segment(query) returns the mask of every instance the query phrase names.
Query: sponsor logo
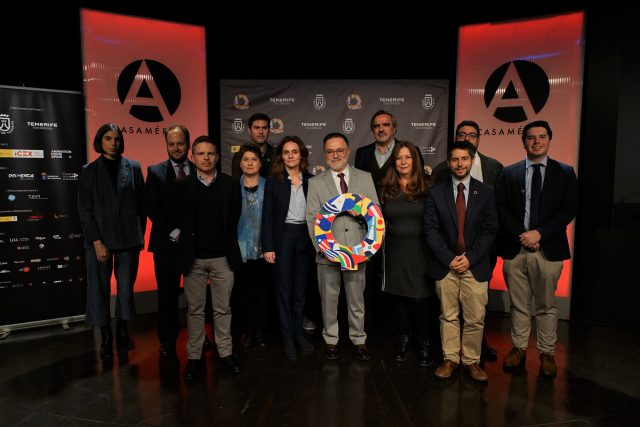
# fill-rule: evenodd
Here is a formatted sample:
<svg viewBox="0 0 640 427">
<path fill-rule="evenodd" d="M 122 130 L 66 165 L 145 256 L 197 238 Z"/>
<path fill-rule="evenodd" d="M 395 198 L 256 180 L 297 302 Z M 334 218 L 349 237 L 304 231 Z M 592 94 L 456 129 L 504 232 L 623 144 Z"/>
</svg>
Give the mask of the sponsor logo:
<svg viewBox="0 0 640 427">
<path fill-rule="evenodd" d="M 14 122 L 8 114 L 0 114 L 0 134 L 9 134 L 13 132 L 14 128 Z"/>
<path fill-rule="evenodd" d="M 235 118 L 232 124 L 232 128 L 233 132 L 237 134 L 241 134 L 244 130 L 244 123 L 242 119 L 240 118 Z"/>
<path fill-rule="evenodd" d="M 50 175 L 46 172 L 42 172 L 40 173 L 42 181 L 43 180 L 61 180 L 61 177 L 58 175 Z"/>
<path fill-rule="evenodd" d="M 270 124 L 270 132 L 274 134 L 281 134 L 285 131 L 285 126 L 283 120 L 279 118 L 272 118 Z"/>
<path fill-rule="evenodd" d="M 28 221 L 32 222 L 36 222 L 42 220 L 44 217 L 45 216 L 39 213 L 33 213 L 29 215 L 28 215 L 26 219 Z"/>
<path fill-rule="evenodd" d="M 67 181 L 71 180 L 75 181 L 78 180 L 79 176 L 80 175 L 74 172 L 63 172 L 62 176 L 62 180 L 67 180 Z"/>
<path fill-rule="evenodd" d="M 33 173 L 10 173 L 7 175 L 9 179 L 29 180 L 33 180 L 35 176 Z"/>
<path fill-rule="evenodd" d="M 44 158 L 44 150 L 19 149 L 0 149 L 0 158 Z"/>
<path fill-rule="evenodd" d="M 438 150 L 434 147 L 432 146 L 429 146 L 425 147 L 420 147 L 420 150 L 422 154 L 433 154 Z"/>
<path fill-rule="evenodd" d="M 64 269 L 68 267 L 68 264 L 59 264 L 55 266 L 57 267 L 55 268 L 60 269 Z"/>
<path fill-rule="evenodd" d="M 300 125 L 304 130 L 322 130 L 326 129 L 327 123 L 325 122 L 301 122 Z"/>
<path fill-rule="evenodd" d="M 28 250 L 30 249 L 30 245 L 23 245 L 22 246 L 18 246 L 17 245 L 16 250 Z"/>
<path fill-rule="evenodd" d="M 433 122 L 411 122 L 410 124 L 413 129 L 432 129 L 436 127 L 437 127 L 437 123 Z"/>
<path fill-rule="evenodd" d="M 15 194 L 9 194 L 7 197 L 8 200 L 12 202 L 16 200 L 16 198 Z"/>
<path fill-rule="evenodd" d="M 276 105 L 290 105 L 295 103 L 295 97 L 272 97 L 268 100 L 272 103 Z"/>
<path fill-rule="evenodd" d="M 23 267 L 19 269 L 18 270 L 18 271 L 28 273 L 30 271 L 30 267 L 26 266 L 24 267 Z"/>
<path fill-rule="evenodd" d="M 30 240 L 30 238 L 26 237 L 22 237 L 18 238 L 11 238 L 10 237 L 9 242 L 29 242 Z"/>
<path fill-rule="evenodd" d="M 326 100 L 323 94 L 316 94 L 313 105 L 316 110 L 323 110 L 326 106 Z"/>
<path fill-rule="evenodd" d="M 34 258 L 36 259 L 32 259 L 31 258 L 30 263 L 39 263 L 43 260 L 39 258 Z"/>
<path fill-rule="evenodd" d="M 362 107 L 362 100 L 360 96 L 360 95 L 353 93 L 347 97 L 346 104 L 347 108 L 351 110 L 355 110 L 363 108 Z"/>
<path fill-rule="evenodd" d="M 123 68 L 118 78 L 117 85 L 117 92 L 121 104 L 131 106 L 128 113 L 137 119 L 147 122 L 159 122 L 167 119 L 177 111 L 181 100 L 181 88 L 178 80 L 173 72 L 166 66 L 160 62 L 149 59 L 141 59 L 130 63 Z"/>
<path fill-rule="evenodd" d="M 26 124 L 33 129 L 50 131 L 58 127 L 58 123 L 54 122 L 39 122 L 27 121 Z"/>
<path fill-rule="evenodd" d="M 380 103 L 386 105 L 400 105 L 406 102 L 404 97 L 380 97 L 379 100 Z"/>
<path fill-rule="evenodd" d="M 239 110 L 246 110 L 250 108 L 250 102 L 248 96 L 244 94 L 237 94 L 234 98 L 234 107 Z"/>
<path fill-rule="evenodd" d="M 37 194 L 35 195 L 28 195 L 28 199 L 33 200 L 33 199 L 42 200 L 48 200 L 48 197 L 42 197 L 41 195 Z"/>
<path fill-rule="evenodd" d="M 433 97 L 431 94 L 425 94 L 422 100 L 422 106 L 425 110 L 429 110 L 433 108 L 435 104 Z"/>
<path fill-rule="evenodd" d="M 35 239 L 33 240 L 38 240 L 43 241 L 41 240 L 46 240 L 46 237 L 44 236 L 37 236 L 33 238 Z"/>
<path fill-rule="evenodd" d="M 350 134 L 354 132 L 355 130 L 355 123 L 352 118 L 346 118 L 344 122 L 343 123 L 343 129 L 345 133 Z"/>
<path fill-rule="evenodd" d="M 54 213 L 54 219 L 61 219 L 68 218 L 69 215 L 68 214 L 58 213 Z"/>
<path fill-rule="evenodd" d="M 492 115 L 503 122 L 516 123 L 530 120 L 543 109 L 547 102 L 550 92 L 549 78 L 543 68 L 533 62 L 522 60 L 516 60 L 503 64 L 493 71 L 485 83 L 484 94 L 485 105 Z"/>
<path fill-rule="evenodd" d="M 0 216 L 0 222 L 17 222 L 18 220 L 17 216 Z"/>
<path fill-rule="evenodd" d="M 56 234 L 57 235 L 52 235 L 52 238 L 55 240 L 60 240 L 63 238 L 60 235 Z"/>
<path fill-rule="evenodd" d="M 45 266 L 38 266 L 37 269 L 39 271 L 47 271 L 51 269 L 51 266 L 47 265 L 43 265 Z"/>
<path fill-rule="evenodd" d="M 54 149 L 55 150 L 51 150 L 50 154 L 51 158 L 63 158 L 65 154 L 67 158 L 72 158 L 72 150 L 68 150 Z"/>
<path fill-rule="evenodd" d="M 23 264 L 26 262 L 23 260 L 14 260 L 14 264 L 17 265 Z"/>
<path fill-rule="evenodd" d="M 79 238 L 80 238 L 83 236 L 79 233 L 72 233 L 68 235 L 68 238 L 71 240 Z"/>
<path fill-rule="evenodd" d="M 2 269 L 4 270 L 0 270 L 0 274 L 7 274 L 11 272 L 11 271 L 7 269 Z"/>
</svg>

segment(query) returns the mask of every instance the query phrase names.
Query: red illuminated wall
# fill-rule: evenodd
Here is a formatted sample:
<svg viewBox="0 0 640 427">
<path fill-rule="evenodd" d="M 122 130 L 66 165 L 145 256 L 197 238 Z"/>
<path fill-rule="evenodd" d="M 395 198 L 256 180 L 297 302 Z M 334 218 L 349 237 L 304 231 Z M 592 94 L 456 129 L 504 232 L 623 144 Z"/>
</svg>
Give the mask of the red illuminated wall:
<svg viewBox="0 0 640 427">
<path fill-rule="evenodd" d="M 506 166 L 526 158 L 521 138 L 522 126 L 533 120 L 547 120 L 554 132 L 549 152 L 550 157 L 578 168 L 579 135 L 583 79 L 584 29 L 584 12 L 568 14 L 513 22 L 480 24 L 461 27 L 459 31 L 458 63 L 456 97 L 456 123 L 468 119 L 478 122 L 481 128 L 479 151 L 502 162 Z M 561 297 L 569 297 L 571 292 L 571 279 L 572 263 L 570 259 L 565 264 L 556 294 Z M 502 263 L 500 259 L 491 282 L 491 289 L 506 290 L 502 274 Z M 568 236 L 573 248 L 573 222 L 568 230 Z M 542 75 L 547 81 L 546 88 L 543 80 Z"/>
<path fill-rule="evenodd" d="M 116 124 L 124 131 L 125 147 L 124 156 L 141 162 L 145 176 L 147 166 L 167 159 L 163 129 L 172 124 L 184 124 L 190 131 L 192 139 L 208 132 L 206 62 L 205 31 L 203 27 L 100 12 L 85 9 L 81 12 L 88 157 L 90 162 L 97 157 L 91 145 L 97 128 L 108 121 Z M 156 289 L 152 254 L 145 251 L 141 252 L 139 273 L 135 288 L 137 292 Z M 150 222 L 147 227 L 146 242 L 151 228 Z"/>
</svg>

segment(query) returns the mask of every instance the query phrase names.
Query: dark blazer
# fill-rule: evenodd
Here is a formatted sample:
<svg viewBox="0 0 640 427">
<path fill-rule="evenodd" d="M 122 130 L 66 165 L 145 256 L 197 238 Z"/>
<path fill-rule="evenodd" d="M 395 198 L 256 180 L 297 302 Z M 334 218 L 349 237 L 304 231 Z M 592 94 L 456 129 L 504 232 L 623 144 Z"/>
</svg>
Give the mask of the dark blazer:
<svg viewBox="0 0 640 427">
<path fill-rule="evenodd" d="M 539 223 L 542 224 L 536 228 L 542 235 L 540 244 L 546 258 L 551 261 L 558 261 L 571 258 L 568 240 L 566 234 L 566 227 L 575 217 L 578 205 L 578 183 L 574 169 L 570 166 L 549 158 L 546 166 L 540 202 Z M 515 164 L 505 167 L 498 178 L 495 189 L 496 205 L 499 213 L 500 229 L 497 242 L 498 250 L 498 255 L 506 259 L 512 259 L 519 253 L 521 246 L 518 236 L 525 231 L 524 225 L 525 203 L 526 194 L 525 183 L 526 178 L 525 159 Z"/>
<path fill-rule="evenodd" d="M 484 155 L 478 151 L 479 160 L 480 159 L 483 178 L 483 183 L 494 189 L 497 178 L 503 167 L 501 163 L 495 159 Z M 435 177 L 436 182 L 444 182 L 452 175 L 446 161 L 439 163 L 433 170 L 431 175 Z"/>
<path fill-rule="evenodd" d="M 289 206 L 291 194 L 291 183 L 285 170 L 283 180 L 270 175 L 266 180 L 264 200 L 261 235 L 263 252 L 274 252 L 279 253 L 281 248 L 281 236 L 283 235 L 285 222 Z M 306 198 L 308 191 L 308 181 L 312 176 L 307 173 L 303 173 L 303 190 Z M 309 250 L 313 252 L 312 244 L 309 240 Z"/>
<path fill-rule="evenodd" d="M 394 164 L 394 160 L 391 159 L 391 156 L 386 160 L 382 167 L 379 167 L 375 156 L 376 145 L 375 147 L 375 142 L 357 149 L 354 166 L 358 169 L 371 173 L 376 189 L 378 186 L 380 181 L 385 175 L 390 166 Z M 396 144 L 398 141 L 396 138 Z"/>
<path fill-rule="evenodd" d="M 101 240 L 109 250 L 113 250 L 143 247 L 146 218 L 143 207 L 143 196 L 144 180 L 140 164 L 136 161 L 121 157 L 115 192 L 106 166 L 101 158 L 83 166 L 79 179 L 78 200 L 79 217 L 86 247 L 92 247 L 94 241 Z"/>
<path fill-rule="evenodd" d="M 442 280 L 450 270 L 449 265 L 456 255 L 455 250 L 458 233 L 456 208 L 451 176 L 448 181 L 436 185 L 429 190 L 425 204 L 424 219 L 424 231 L 427 243 L 432 255 L 427 257 L 427 272 L 435 280 Z M 489 261 L 489 250 L 494 241 L 498 227 L 498 221 L 493 192 L 490 187 L 471 177 L 464 227 L 465 253 L 470 263 L 470 270 L 476 280 L 482 282 L 491 279 L 491 273 Z"/>
<path fill-rule="evenodd" d="M 272 163 L 275 158 L 275 148 L 266 141 L 267 146 L 265 152 L 265 153 L 262 157 L 261 166 L 259 174 L 263 177 L 266 178 L 271 175 Z M 241 159 L 238 152 L 233 154 L 232 163 L 232 177 L 239 177 L 243 174 L 240 165 Z"/>
<path fill-rule="evenodd" d="M 169 196 L 170 188 L 176 180 L 175 170 L 169 159 L 165 161 L 148 167 L 147 173 L 147 177 L 144 189 L 144 203 L 147 214 L 152 223 L 148 247 L 148 252 L 153 252 L 165 250 L 175 250 L 176 244 L 169 239 L 169 235 L 172 230 L 169 224 Z M 189 160 L 190 175 L 195 174 L 195 168 L 192 162 Z"/>
<path fill-rule="evenodd" d="M 198 181 L 197 174 L 193 173 L 184 179 L 175 182 L 171 189 L 169 198 L 170 206 L 169 211 L 170 229 L 180 228 L 180 235 L 178 241 L 178 259 L 180 270 L 184 274 L 188 273 L 192 266 L 195 258 L 196 241 L 195 237 L 196 207 L 196 193 L 197 185 L 201 185 Z M 220 208 L 222 212 L 223 222 L 222 227 L 225 232 L 223 237 L 227 261 L 231 269 L 235 270 L 243 264 L 237 237 L 237 227 L 242 208 L 241 193 L 238 180 L 218 171 L 217 179 L 220 186 Z"/>
</svg>

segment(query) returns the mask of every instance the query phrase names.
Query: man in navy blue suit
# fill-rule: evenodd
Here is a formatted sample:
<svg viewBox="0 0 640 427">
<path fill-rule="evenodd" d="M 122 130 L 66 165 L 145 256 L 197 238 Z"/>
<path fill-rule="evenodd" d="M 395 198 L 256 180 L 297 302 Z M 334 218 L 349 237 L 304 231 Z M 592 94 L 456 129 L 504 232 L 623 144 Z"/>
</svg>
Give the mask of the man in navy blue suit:
<svg viewBox="0 0 640 427">
<path fill-rule="evenodd" d="M 144 195 L 147 212 L 148 216 L 152 222 L 148 251 L 153 252 L 155 276 L 157 284 L 158 314 L 158 321 L 157 330 L 160 343 L 160 357 L 176 356 L 176 341 L 179 331 L 179 311 L 178 302 L 181 276 L 177 262 L 177 244 L 169 239 L 169 235 L 172 230 L 169 226 L 168 211 L 168 202 L 169 188 L 176 180 L 189 175 L 193 172 L 193 165 L 188 159 L 187 154 L 190 147 L 190 137 L 188 129 L 182 125 L 176 125 L 166 128 L 165 137 L 167 153 L 169 157 L 166 161 L 148 167 Z"/>
<path fill-rule="evenodd" d="M 449 378 L 461 363 L 474 380 L 484 382 L 489 378 L 479 364 L 486 306 L 488 295 L 488 282 L 491 276 L 489 250 L 494 241 L 498 226 L 498 222 L 493 192 L 490 187 L 470 176 L 476 153 L 476 147 L 468 141 L 456 141 L 449 147 L 447 161 L 450 171 L 450 179 L 431 188 L 427 194 L 424 215 L 424 232 L 430 252 L 427 262 L 427 272 L 436 282 L 436 290 L 441 302 L 441 336 L 444 362 L 434 371 L 437 377 L 443 379 Z M 459 314 L 459 305 L 462 305 L 464 324 L 461 337 Z"/>
<path fill-rule="evenodd" d="M 557 324 L 557 309 L 555 291 L 562 269 L 564 260 L 571 257 L 566 231 L 566 227 L 575 218 L 578 202 L 578 186 L 576 174 L 572 167 L 549 158 L 548 153 L 553 133 L 547 121 L 533 121 L 524 126 L 522 138 L 526 159 L 504 168 L 496 183 L 495 194 L 500 220 L 500 232 L 497 244 L 499 254 L 504 260 L 503 273 L 510 293 L 513 348 L 503 362 L 503 368 L 510 369 L 521 367 L 525 361 L 531 325 L 531 301 L 534 296 L 537 334 L 537 347 L 540 353 L 540 373 L 544 376 L 555 377 L 557 370 L 554 358 Z"/>
</svg>

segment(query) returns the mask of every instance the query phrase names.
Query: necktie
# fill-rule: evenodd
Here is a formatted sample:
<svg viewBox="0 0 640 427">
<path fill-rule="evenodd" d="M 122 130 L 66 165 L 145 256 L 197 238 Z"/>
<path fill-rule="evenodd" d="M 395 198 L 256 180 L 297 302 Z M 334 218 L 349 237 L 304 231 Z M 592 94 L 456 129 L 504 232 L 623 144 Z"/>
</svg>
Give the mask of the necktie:
<svg viewBox="0 0 640 427">
<path fill-rule="evenodd" d="M 185 178 L 186 176 L 186 174 L 184 168 L 184 163 L 182 163 L 178 165 L 178 175 L 177 177 L 179 180 Z"/>
<path fill-rule="evenodd" d="M 541 188 L 542 179 L 541 172 L 541 164 L 532 164 L 533 172 L 531 185 L 531 194 L 529 216 L 529 230 L 535 229 L 539 224 L 539 211 Z"/>
<path fill-rule="evenodd" d="M 340 178 L 340 189 L 343 194 L 348 192 L 348 188 L 345 179 L 344 180 L 345 175 L 344 173 L 340 173 L 336 175 Z"/>
<path fill-rule="evenodd" d="M 465 187 L 463 183 L 458 183 L 457 190 L 458 190 L 456 200 L 456 214 L 458 226 L 458 237 L 456 243 L 456 254 L 461 255 L 465 252 L 464 229 L 464 225 L 466 213 L 466 206 L 465 202 L 464 191 Z"/>
</svg>

